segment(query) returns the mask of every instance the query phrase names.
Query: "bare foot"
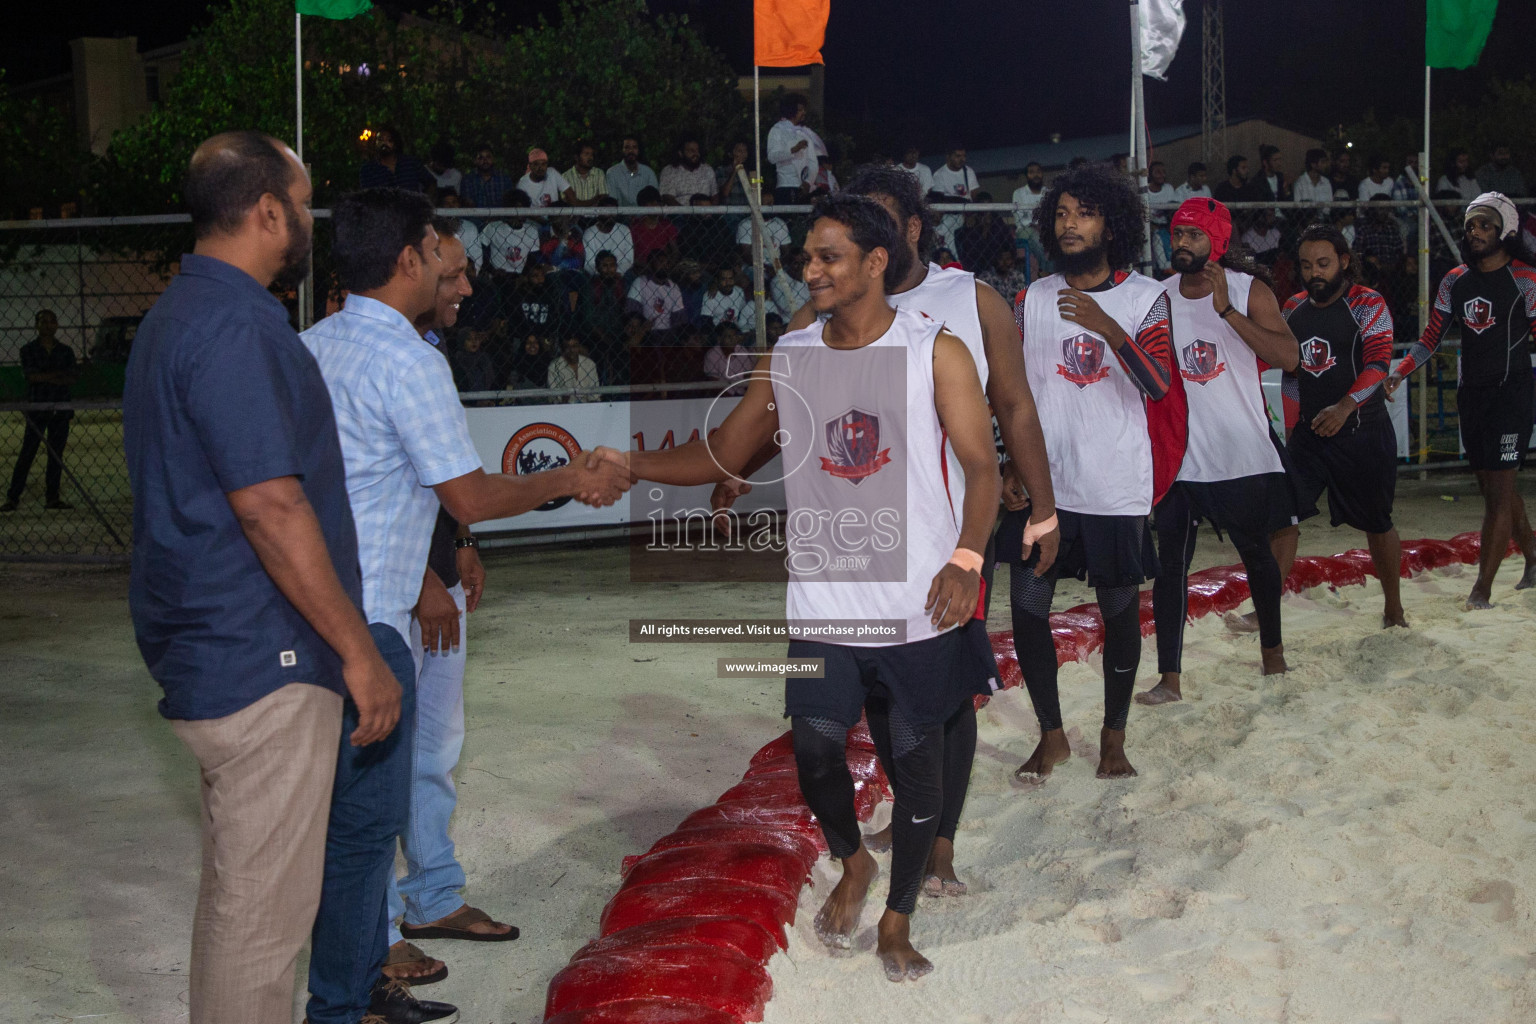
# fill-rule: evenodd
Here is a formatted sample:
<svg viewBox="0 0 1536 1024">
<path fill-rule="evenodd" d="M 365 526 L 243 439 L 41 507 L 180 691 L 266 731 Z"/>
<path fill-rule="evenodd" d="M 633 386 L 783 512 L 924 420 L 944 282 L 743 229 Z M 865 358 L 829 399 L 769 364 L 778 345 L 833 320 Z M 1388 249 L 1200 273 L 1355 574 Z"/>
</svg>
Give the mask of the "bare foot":
<svg viewBox="0 0 1536 1024">
<path fill-rule="evenodd" d="M 1536 562 L 1532 562 L 1528 561 L 1525 566 L 1523 574 L 1519 582 L 1517 582 L 1514 588 L 1516 590 L 1528 589 L 1536 586 Z"/>
<path fill-rule="evenodd" d="M 1256 612 L 1250 612 L 1246 614 L 1240 614 L 1235 610 L 1227 612 L 1222 619 L 1228 631 L 1239 633 L 1251 633 L 1258 632 L 1259 626 Z"/>
<path fill-rule="evenodd" d="M 1102 728 L 1100 744 L 1102 753 L 1096 777 L 1100 779 L 1112 779 L 1134 777 L 1138 773 L 1128 760 L 1124 751 L 1125 731 Z"/>
<path fill-rule="evenodd" d="M 835 951 L 851 950 L 853 933 L 857 926 L 868 891 L 878 872 L 878 865 L 868 851 L 862 846 L 851 856 L 843 859 L 843 874 L 814 920 L 816 934 L 826 946 Z"/>
<path fill-rule="evenodd" d="M 874 853 L 885 853 L 890 851 L 892 847 L 892 832 L 890 824 L 875 833 L 864 835 L 863 840 L 865 848 Z"/>
<path fill-rule="evenodd" d="M 1400 606 L 1385 609 L 1383 615 L 1383 629 L 1394 628 L 1392 627 L 1410 628 L 1402 607 Z"/>
<path fill-rule="evenodd" d="M 895 982 L 918 979 L 932 972 L 935 966 L 914 949 L 910 942 L 910 917 L 887 909 L 880 919 L 877 930 L 877 952 L 888 980 Z"/>
<path fill-rule="evenodd" d="M 1464 607 L 1467 611 L 1489 609 L 1493 607 L 1491 600 L 1491 593 L 1479 585 L 1474 587 L 1466 601 Z"/>
<path fill-rule="evenodd" d="M 952 840 L 939 837 L 934 840 L 925 872 L 924 892 L 931 896 L 964 896 L 968 890 L 966 884 L 959 880 L 955 872 L 953 863 L 954 849 Z"/>
<path fill-rule="evenodd" d="M 1035 750 L 1027 761 L 1015 771 L 1015 775 L 1020 777 L 1031 776 L 1042 778 L 1050 774 L 1055 766 L 1069 760 L 1071 755 L 1070 746 L 1062 729 L 1059 728 L 1043 732 Z"/>
<path fill-rule="evenodd" d="M 1261 648 L 1261 658 L 1263 675 L 1285 674 L 1289 669 L 1284 657 L 1283 645 L 1278 645 L 1272 648 Z"/>
<path fill-rule="evenodd" d="M 1136 703 L 1148 706 L 1155 706 L 1182 700 L 1180 673 L 1167 672 L 1162 674 L 1159 682 L 1150 689 L 1135 695 Z"/>
</svg>

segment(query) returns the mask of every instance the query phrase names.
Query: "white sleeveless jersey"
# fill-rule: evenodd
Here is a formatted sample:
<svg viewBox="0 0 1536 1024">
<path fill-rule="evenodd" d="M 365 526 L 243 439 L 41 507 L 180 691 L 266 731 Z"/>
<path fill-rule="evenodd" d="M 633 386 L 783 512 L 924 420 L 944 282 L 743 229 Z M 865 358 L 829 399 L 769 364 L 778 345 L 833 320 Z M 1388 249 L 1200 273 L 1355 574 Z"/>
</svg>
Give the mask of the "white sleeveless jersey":
<svg viewBox="0 0 1536 1024">
<path fill-rule="evenodd" d="M 924 607 L 933 576 L 948 562 L 958 543 L 965 480 L 946 466 L 944 433 L 935 407 L 932 363 L 939 321 L 908 310 L 897 310 L 893 325 L 881 338 L 859 350 L 836 350 L 824 345 L 822 321 L 782 336 L 774 350 L 771 370 L 785 465 L 789 578 L 785 616 L 792 620 L 818 619 L 903 620 L 906 624 L 905 644 L 938 636 Z M 891 646 L 895 639 L 813 638 L 853 646 Z"/>
<path fill-rule="evenodd" d="M 973 274 L 963 270 L 942 268 L 930 262 L 927 274 L 921 283 L 908 291 L 887 297 L 892 307 L 920 312 L 937 321 L 963 342 L 971 353 L 984 391 L 988 380 L 988 368 L 976 296 L 976 282 Z"/>
<path fill-rule="evenodd" d="M 1058 312 L 1058 292 L 1068 287 L 1062 274 L 1053 274 L 1029 285 L 1019 319 L 1027 375 L 1044 434 L 1057 507 L 1075 512 L 1098 515 L 1147 515 L 1154 500 L 1154 457 L 1146 399 L 1103 336 L 1063 319 Z M 1132 339 L 1161 302 L 1162 285 L 1132 271 L 1111 289 L 1091 293 L 1099 305 Z"/>
<path fill-rule="evenodd" d="M 1228 323 L 1218 316 L 1209 296 L 1194 300 L 1181 296 L 1178 274 L 1163 282 L 1171 305 L 1176 367 L 1183 379 L 1188 405 L 1188 441 L 1178 480 L 1196 482 L 1216 482 L 1284 470 L 1270 437 L 1270 425 L 1262 393 L 1259 358 Z M 1249 275 L 1225 269 L 1230 302 L 1238 312 L 1247 315 L 1250 288 L 1255 280 Z"/>
</svg>

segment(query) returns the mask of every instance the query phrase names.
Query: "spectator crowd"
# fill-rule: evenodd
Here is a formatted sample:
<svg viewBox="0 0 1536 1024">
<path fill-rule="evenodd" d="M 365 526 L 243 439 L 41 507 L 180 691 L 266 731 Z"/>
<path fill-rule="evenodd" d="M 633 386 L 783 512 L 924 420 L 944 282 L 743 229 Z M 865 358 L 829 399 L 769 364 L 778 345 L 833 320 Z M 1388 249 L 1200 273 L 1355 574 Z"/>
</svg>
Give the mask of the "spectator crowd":
<svg viewBox="0 0 1536 1024">
<path fill-rule="evenodd" d="M 555 388 L 571 392 L 570 401 L 596 400 L 600 386 L 727 381 L 750 366 L 757 354 L 751 219 L 745 210 L 753 160 L 749 142 L 734 142 L 719 168 L 707 163 L 698 138 L 679 139 L 657 172 L 636 136 L 622 138 L 615 163 L 603 168 L 595 144 L 578 143 L 568 168 L 559 171 L 543 148 L 528 149 L 521 174 L 501 168 L 492 146 L 480 146 L 462 170 L 451 147 L 439 143 L 424 162 L 408 152 L 397 130 L 385 127 L 373 136 L 371 158 L 359 172 L 362 187 L 395 186 L 429 193 L 442 210 L 464 209 L 457 231 L 470 258 L 472 287 L 447 350 L 462 392 Z M 1350 240 L 1366 283 L 1386 295 L 1401 323 L 1413 321 L 1418 245 L 1417 200 L 1418 156 L 1373 155 L 1357 168 L 1352 149 L 1305 151 L 1298 171 L 1274 145 L 1261 145 L 1254 159 L 1235 153 L 1213 173 L 1204 163 L 1190 163 L 1175 183 L 1163 161 L 1152 161 L 1143 175 L 1152 228 L 1152 268 L 1157 277 L 1171 272 L 1168 221 L 1172 210 L 1192 196 L 1208 196 L 1228 204 L 1278 204 L 1235 209 L 1237 239 L 1273 273 L 1275 292 L 1283 298 L 1300 289 L 1291 253 L 1302 230 L 1313 222 L 1330 221 Z M 913 175 L 930 203 L 980 207 L 937 216 L 932 261 L 969 270 L 1008 297 L 1052 270 L 1032 224 L 1033 213 L 1046 189 L 1046 168 L 1032 162 L 1011 198 L 1012 222 L 981 184 L 963 145 L 955 144 L 936 168 L 923 163 L 916 145 L 888 164 Z M 764 329 L 770 346 L 807 299 L 801 217 L 774 213 L 774 206 L 799 206 L 839 188 L 827 147 L 807 123 L 805 99 L 788 95 L 765 139 L 761 200 L 764 216 Z M 1431 199 L 1463 203 L 1485 190 L 1523 198 L 1528 188 L 1508 146 L 1497 145 L 1479 168 L 1464 149 L 1452 150 L 1434 181 Z M 1460 258 L 1431 232 L 1431 273 L 1436 280 Z M 696 208 L 732 207 L 704 216 Z"/>
</svg>

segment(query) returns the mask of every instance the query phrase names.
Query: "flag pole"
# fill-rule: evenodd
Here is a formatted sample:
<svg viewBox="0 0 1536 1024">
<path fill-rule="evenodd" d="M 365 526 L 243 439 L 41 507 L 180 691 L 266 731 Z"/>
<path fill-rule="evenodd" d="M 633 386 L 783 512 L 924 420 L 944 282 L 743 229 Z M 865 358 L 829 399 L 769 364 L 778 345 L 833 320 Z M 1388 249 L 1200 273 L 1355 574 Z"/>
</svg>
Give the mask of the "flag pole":
<svg viewBox="0 0 1536 1024">
<path fill-rule="evenodd" d="M 1145 166 L 1145 146 L 1142 124 L 1145 115 L 1144 111 L 1143 54 L 1139 0 L 1129 0 L 1130 19 L 1131 23 L 1132 70 L 1130 144 L 1127 159 L 1128 171 L 1139 184 L 1139 191 L 1143 196 L 1142 210 L 1144 245 L 1138 256 L 1141 272 L 1150 276 L 1152 270 L 1150 220 L 1145 198 L 1148 182 L 1143 177 L 1147 170 Z"/>
<path fill-rule="evenodd" d="M 1428 186 L 1430 172 L 1431 106 L 1431 66 L 1426 62 L 1424 82 L 1424 110 L 1423 145 L 1420 157 L 1420 191 L 1418 283 L 1419 287 L 1418 308 L 1419 316 L 1418 321 L 1421 331 L 1428 322 L 1430 299 L 1430 222 L 1432 210 L 1430 203 L 1431 192 Z M 1418 460 L 1421 464 L 1427 462 L 1428 448 L 1427 389 L 1422 382 L 1418 388 L 1419 438 Z"/>
<path fill-rule="evenodd" d="M 763 219 L 760 207 L 761 194 L 763 181 L 761 163 L 762 142 L 761 137 L 761 108 L 759 67 L 754 56 L 753 80 L 754 118 L 754 164 L 756 168 L 756 190 L 748 189 L 747 200 L 753 211 L 752 220 L 752 246 L 754 270 L 753 275 L 755 322 L 755 348 L 766 348 L 764 251 L 763 242 Z"/>
<path fill-rule="evenodd" d="M 295 152 L 300 164 L 308 169 L 304 162 L 302 69 L 302 14 L 295 10 L 295 85 L 296 105 L 295 128 Z M 313 321 L 313 271 L 311 258 L 311 270 L 296 288 L 297 315 L 299 329 L 306 329 Z M 313 249 L 311 240 L 311 257 Z"/>
</svg>

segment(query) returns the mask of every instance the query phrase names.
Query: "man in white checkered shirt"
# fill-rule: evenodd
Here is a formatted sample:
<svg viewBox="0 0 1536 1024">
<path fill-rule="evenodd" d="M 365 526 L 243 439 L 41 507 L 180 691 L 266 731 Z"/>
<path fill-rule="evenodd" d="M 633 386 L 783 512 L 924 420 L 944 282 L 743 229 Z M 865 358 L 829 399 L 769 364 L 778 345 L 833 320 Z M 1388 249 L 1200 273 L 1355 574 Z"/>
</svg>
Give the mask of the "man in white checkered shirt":
<svg viewBox="0 0 1536 1024">
<path fill-rule="evenodd" d="M 312 1024 L 357 1024 L 365 1014 L 425 1024 L 457 1019 L 453 1007 L 413 999 L 400 983 L 386 983 L 380 971 L 387 952 L 386 894 L 398 837 L 407 823 L 416 669 L 406 638 L 427 567 L 428 547 L 439 504 L 464 525 L 520 514 L 555 498 L 571 496 L 599 507 L 613 503 L 629 486 L 627 474 L 602 460 L 577 459 L 570 465 L 528 476 L 486 475 L 471 440 L 448 364 L 440 352 L 423 344 L 411 324 L 432 307 L 443 266 L 430 202 L 420 194 L 376 188 L 344 197 L 333 210 L 334 256 L 341 285 L 350 292 L 344 308 L 301 335 L 322 370 L 335 410 L 351 505 L 359 537 L 365 613 L 373 639 L 403 688 L 400 725 L 388 739 L 364 749 L 341 745 L 331 812 L 321 904 L 314 927 L 307 1016 Z M 347 702 L 347 721 L 355 719 L 357 709 Z"/>
</svg>

